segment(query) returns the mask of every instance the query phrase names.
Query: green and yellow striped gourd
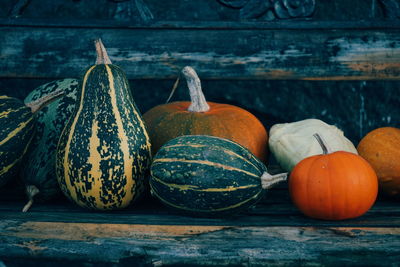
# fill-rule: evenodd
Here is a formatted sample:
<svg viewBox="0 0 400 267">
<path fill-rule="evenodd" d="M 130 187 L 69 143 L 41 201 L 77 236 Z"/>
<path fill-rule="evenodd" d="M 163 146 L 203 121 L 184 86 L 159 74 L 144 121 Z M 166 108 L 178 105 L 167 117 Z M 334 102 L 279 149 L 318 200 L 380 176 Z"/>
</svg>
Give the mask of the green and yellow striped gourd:
<svg viewBox="0 0 400 267">
<path fill-rule="evenodd" d="M 26 104 L 19 100 L 19 99 L 7 96 L 0 96 L 0 186 L 5 185 L 11 177 L 16 176 L 19 164 L 25 153 L 33 136 L 36 118 L 35 117 L 35 113 L 51 101 L 64 93 L 60 91 L 57 91 L 44 97 L 30 103 Z"/>
<path fill-rule="evenodd" d="M 26 212 L 32 204 L 34 199 L 42 201 L 47 201 L 61 194 L 61 191 L 57 181 L 55 171 L 56 149 L 62 131 L 74 109 L 77 95 L 79 80 L 70 78 L 66 78 L 49 82 L 38 87 L 29 93 L 23 102 L 28 103 L 36 100 L 54 92 L 54 91 L 61 90 L 65 92 L 64 96 L 54 101 L 41 110 L 36 113 L 36 131 L 24 158 L 24 163 L 21 167 L 20 175 L 26 187 L 26 193 L 29 201 L 22 211 Z"/>
<path fill-rule="evenodd" d="M 273 176 L 267 173 L 266 166 L 248 150 L 235 142 L 223 138 L 201 135 L 189 135 L 175 138 L 163 145 L 154 158 L 151 168 L 150 186 L 152 194 L 168 206 L 197 215 L 208 215 L 222 213 L 232 213 L 247 209 L 255 204 L 263 195 L 264 191 L 279 182 L 286 180 L 287 174 L 280 174 Z"/>
<path fill-rule="evenodd" d="M 78 94 L 77 104 L 74 112 L 62 133 L 58 144 L 56 158 L 56 172 L 58 181 L 64 194 L 71 200 L 82 207 L 99 210 L 108 210 L 124 208 L 134 201 L 143 192 L 145 175 L 148 170 L 151 160 L 149 139 L 141 116 L 131 96 L 128 82 L 124 73 L 118 66 L 112 65 L 100 40 L 97 40 L 96 47 L 98 57 L 96 64 L 90 67 L 84 75 Z"/>
</svg>

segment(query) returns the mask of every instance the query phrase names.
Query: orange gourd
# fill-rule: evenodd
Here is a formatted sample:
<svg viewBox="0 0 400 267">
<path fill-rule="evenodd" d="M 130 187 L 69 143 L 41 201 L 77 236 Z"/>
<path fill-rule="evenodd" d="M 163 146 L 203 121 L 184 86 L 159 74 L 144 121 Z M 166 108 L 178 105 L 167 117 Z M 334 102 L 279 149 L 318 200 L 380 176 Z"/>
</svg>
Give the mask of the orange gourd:
<svg viewBox="0 0 400 267">
<path fill-rule="evenodd" d="M 369 162 L 376 172 L 378 177 L 380 191 L 389 196 L 400 196 L 400 129 L 392 127 L 383 127 L 374 130 L 367 134 L 360 142 L 357 148 L 360 155 Z"/>
<path fill-rule="evenodd" d="M 186 135 L 209 135 L 229 139 L 234 141 L 249 149 L 253 154 L 264 162 L 266 158 L 268 139 L 267 131 L 259 120 L 251 113 L 243 109 L 233 105 L 207 102 L 201 89 L 200 80 L 192 67 L 186 67 L 181 71 L 187 81 L 191 98 L 191 102 L 185 101 L 170 103 L 156 106 L 145 113 L 143 117 L 152 143 L 153 153 L 157 152 L 160 147 L 168 141 L 179 136 Z"/>
<path fill-rule="evenodd" d="M 374 203 L 376 199 L 378 191 L 378 183 L 376 174 L 370 165 L 361 157 L 355 154 L 349 152 L 341 151 L 330 153 L 321 138 L 316 134 L 315 136 L 319 142 L 323 150 L 323 154 L 309 157 L 299 162 L 292 171 L 289 181 L 289 189 L 292 200 L 299 210 L 307 216 L 318 219 L 331 220 L 340 220 L 354 218 L 362 215 L 370 209 Z"/>
</svg>

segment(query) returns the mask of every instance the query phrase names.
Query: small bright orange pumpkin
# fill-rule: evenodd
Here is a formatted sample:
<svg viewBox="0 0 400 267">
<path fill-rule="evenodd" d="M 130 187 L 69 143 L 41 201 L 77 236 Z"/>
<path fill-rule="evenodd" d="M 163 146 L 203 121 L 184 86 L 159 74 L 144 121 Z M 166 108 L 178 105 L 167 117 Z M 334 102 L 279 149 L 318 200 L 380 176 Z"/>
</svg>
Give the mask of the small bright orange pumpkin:
<svg viewBox="0 0 400 267">
<path fill-rule="evenodd" d="M 330 154 L 327 147 L 318 134 L 315 135 L 323 150 L 323 154 L 312 156 L 302 160 L 293 168 L 289 181 L 289 189 L 292 200 L 299 210 L 307 216 L 318 219 L 331 220 L 340 220 L 353 218 L 361 216 L 371 208 L 376 199 L 378 191 L 378 182 L 376 174 L 368 162 L 358 155 L 349 152 L 339 151 Z"/>
<path fill-rule="evenodd" d="M 259 120 L 251 113 L 243 109 L 233 105 L 207 102 L 201 89 L 201 85 L 200 80 L 193 68 L 187 66 L 181 71 L 187 81 L 191 98 L 191 102 L 186 101 L 174 102 L 156 106 L 145 113 L 143 117 L 152 143 L 153 153 L 157 152 L 161 146 L 170 140 L 179 136 L 186 135 L 208 135 L 230 139 L 240 144 L 248 149 L 257 157 L 264 162 L 266 158 L 268 139 L 267 131 Z"/>
<path fill-rule="evenodd" d="M 367 134 L 360 142 L 357 148 L 360 155 L 369 162 L 376 172 L 379 180 L 379 189 L 385 194 L 389 196 L 400 196 L 400 129 L 392 127 L 383 127 L 374 130 Z"/>
</svg>

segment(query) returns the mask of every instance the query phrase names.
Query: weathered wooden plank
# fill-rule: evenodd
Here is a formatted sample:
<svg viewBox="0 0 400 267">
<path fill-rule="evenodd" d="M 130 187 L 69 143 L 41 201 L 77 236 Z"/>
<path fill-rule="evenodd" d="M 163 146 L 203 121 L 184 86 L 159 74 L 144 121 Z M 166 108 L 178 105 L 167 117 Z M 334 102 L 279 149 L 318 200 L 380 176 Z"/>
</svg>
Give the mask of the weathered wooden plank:
<svg viewBox="0 0 400 267">
<path fill-rule="evenodd" d="M 324 80 L 363 80 L 400 79 L 400 29 L 380 30 L 349 30 L 323 29 L 283 30 L 279 31 L 267 29 L 250 30 L 244 29 L 206 29 L 202 30 L 185 28 L 179 29 L 158 29 L 110 28 L 97 29 L 91 28 L 64 28 L 5 26 L 0 28 L 0 77 L 30 77 L 37 78 L 79 77 L 84 69 L 94 62 L 94 51 L 92 41 L 98 37 L 102 38 L 108 49 L 112 61 L 125 69 L 129 78 L 136 79 L 156 79 L 175 78 L 182 66 L 191 65 L 197 69 L 201 77 L 207 79 L 287 79 Z"/>
<path fill-rule="evenodd" d="M 138 224 L 91 224 L 16 222 L 12 220 L 3 220 L 0 224 L 0 259 L 7 265 L 26 259 L 32 264 L 36 261 L 47 262 L 61 261 L 85 263 L 93 265 L 110 263 L 124 265 L 131 264 L 156 266 L 177 264 L 229 266 L 233 265 L 260 266 L 271 264 L 278 266 L 294 264 L 308 265 L 317 264 L 333 266 L 338 264 L 364 265 L 385 266 L 398 264 L 400 257 L 400 235 L 399 228 L 328 227 L 250 227 L 238 226 L 234 227 L 157 225 L 149 226 Z"/>
<path fill-rule="evenodd" d="M 156 202 L 141 203 L 134 207 L 124 210 L 113 212 L 93 212 L 82 209 L 67 202 L 41 204 L 36 203 L 28 213 L 21 213 L 24 202 L 3 202 L 0 206 L 0 221 L 10 219 L 21 222 L 31 221 L 32 222 L 58 222 L 81 223 L 102 223 L 119 224 L 123 223 L 132 224 L 140 223 L 150 225 L 193 225 L 234 226 L 295 226 L 299 227 L 312 226 L 335 227 L 400 227 L 400 209 L 396 202 L 379 202 L 367 213 L 363 216 L 355 219 L 342 221 L 330 221 L 314 220 L 304 216 L 287 200 L 283 200 L 279 203 L 261 203 L 251 210 L 238 216 L 205 218 L 194 217 L 178 213 L 168 209 Z"/>
<path fill-rule="evenodd" d="M 227 218 L 202 218 L 183 216 L 170 211 L 170 215 L 167 211 L 157 214 L 140 214 L 127 212 L 110 214 L 109 213 L 97 214 L 79 212 L 79 213 L 66 212 L 48 213 L 30 212 L 29 215 L 23 214 L 20 212 L 2 212 L 0 216 L 0 220 L 13 219 L 20 222 L 28 220 L 36 222 L 42 222 L 43 220 L 51 222 L 91 223 L 101 223 L 108 222 L 114 224 L 119 224 L 123 223 L 134 224 L 139 222 L 148 225 L 203 225 L 226 226 L 258 226 L 262 227 L 269 226 L 279 226 L 302 227 L 310 226 L 327 227 L 400 227 L 400 220 L 398 216 L 373 214 L 369 213 L 357 219 L 342 221 L 326 221 L 309 219 L 299 213 L 293 214 L 269 214 L 261 215 L 243 214 L 239 217 Z"/>
</svg>

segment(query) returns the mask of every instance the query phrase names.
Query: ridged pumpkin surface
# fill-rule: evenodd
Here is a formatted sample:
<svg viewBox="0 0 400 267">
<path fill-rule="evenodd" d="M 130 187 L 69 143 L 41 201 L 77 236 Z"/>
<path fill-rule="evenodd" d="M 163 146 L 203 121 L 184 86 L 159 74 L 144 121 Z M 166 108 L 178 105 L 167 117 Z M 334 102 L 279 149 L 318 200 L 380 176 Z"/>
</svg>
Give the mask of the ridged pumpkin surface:
<svg viewBox="0 0 400 267">
<path fill-rule="evenodd" d="M 359 154 L 369 162 L 376 172 L 378 177 L 380 190 L 387 195 L 392 196 L 400 196 L 400 129 L 392 127 L 382 127 L 374 130 L 367 134 L 360 142 L 357 148 Z"/>
<path fill-rule="evenodd" d="M 66 196 L 82 207 L 103 210 L 124 208 L 137 198 L 143 189 L 145 175 L 150 163 L 150 142 L 141 117 L 130 95 L 128 82 L 123 72 L 119 67 L 109 64 L 101 64 L 90 67 L 84 76 L 78 97 L 78 103 L 74 113 L 62 133 L 57 150 L 57 177 L 62 190 Z"/>
<path fill-rule="evenodd" d="M 306 158 L 301 161 L 295 166 L 290 175 L 289 182 L 289 189 L 291 197 L 295 205 L 306 215 L 313 218 L 328 220 L 340 220 L 354 218 L 362 215 L 370 209 L 376 200 L 378 189 L 378 183 L 376 175 L 371 166 L 361 157 L 353 153 L 342 151 L 338 151 L 324 155 L 317 155 Z"/>
<path fill-rule="evenodd" d="M 198 136 L 184 136 L 178 137 L 166 143 L 156 155 L 152 164 L 150 184 L 152 193 L 164 203 L 169 206 L 184 211 L 188 211 L 195 214 L 210 214 L 222 212 L 228 213 L 247 208 L 255 204 L 263 194 L 260 177 L 266 170 L 265 166 L 249 151 L 236 143 L 226 139 L 200 135 Z"/>
<path fill-rule="evenodd" d="M 258 119 L 248 111 L 232 105 L 207 102 L 211 110 L 204 112 L 192 112 L 187 110 L 191 102 L 182 101 L 184 102 L 174 102 L 162 105 L 156 106 L 144 114 L 144 119 L 146 123 L 154 151 L 158 151 L 159 148 L 168 141 L 176 137 L 183 135 L 209 135 L 229 139 L 236 142 L 250 150 L 254 155 L 265 162 L 267 152 L 268 136 L 264 127 Z"/>
<path fill-rule="evenodd" d="M 26 151 L 33 135 L 35 119 L 30 108 L 26 106 L 19 100 L 15 98 L 6 96 L 0 96 L 0 186 L 4 185 L 10 178 L 16 175 L 19 164 L 18 164 Z"/>
</svg>

